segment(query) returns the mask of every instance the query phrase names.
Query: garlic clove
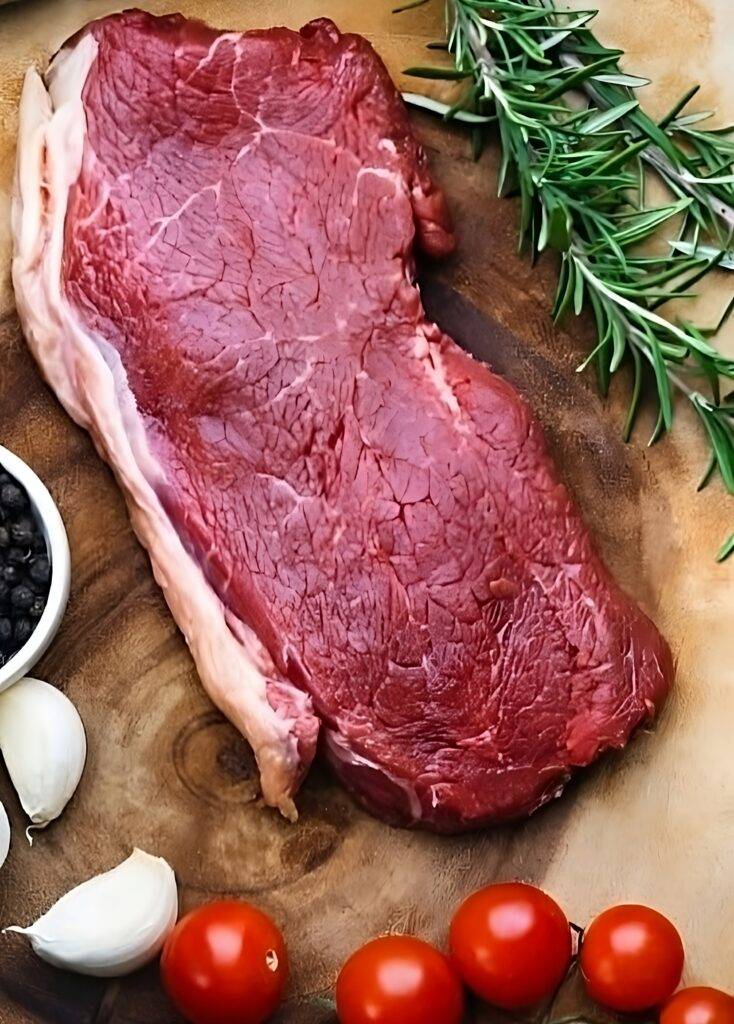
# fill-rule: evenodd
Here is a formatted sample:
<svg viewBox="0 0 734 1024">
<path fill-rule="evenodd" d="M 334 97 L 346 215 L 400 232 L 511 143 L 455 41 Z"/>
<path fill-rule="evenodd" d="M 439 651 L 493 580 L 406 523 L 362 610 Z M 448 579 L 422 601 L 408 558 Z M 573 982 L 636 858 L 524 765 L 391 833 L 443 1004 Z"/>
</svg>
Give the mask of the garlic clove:
<svg viewBox="0 0 734 1024">
<path fill-rule="evenodd" d="M 149 962 L 158 954 L 178 917 L 178 897 L 174 872 L 165 860 L 135 849 L 129 858 L 113 869 L 90 879 L 68 892 L 29 928 L 12 926 L 3 930 L 27 935 L 36 954 L 53 965 L 87 975 L 113 977 L 129 973 Z"/>
<path fill-rule="evenodd" d="M 36 827 L 43 827 L 60 815 L 78 785 L 86 758 L 86 739 L 83 724 L 73 704 L 60 690 L 41 680 L 25 677 L 0 694 L 0 748 L 7 768 L 24 810 Z"/>
<path fill-rule="evenodd" d="M 7 815 L 3 806 L 0 802 L 0 868 L 6 860 L 9 850 L 10 842 L 10 827 Z"/>
</svg>

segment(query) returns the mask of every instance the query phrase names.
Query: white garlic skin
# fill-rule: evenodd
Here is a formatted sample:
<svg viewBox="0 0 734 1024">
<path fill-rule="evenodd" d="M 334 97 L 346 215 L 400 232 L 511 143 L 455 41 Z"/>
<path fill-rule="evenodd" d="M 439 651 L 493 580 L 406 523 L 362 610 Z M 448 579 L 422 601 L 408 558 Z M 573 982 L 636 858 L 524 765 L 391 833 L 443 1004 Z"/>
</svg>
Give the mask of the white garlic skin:
<svg viewBox="0 0 734 1024">
<path fill-rule="evenodd" d="M 155 958 L 176 922 L 178 911 L 178 897 L 174 872 L 165 860 L 135 849 L 130 857 L 111 871 L 95 876 L 68 892 L 29 928 L 12 926 L 3 930 L 26 935 L 37 955 L 54 966 L 92 976 L 115 977 L 130 973 Z"/>
<path fill-rule="evenodd" d="M 76 789 L 85 764 L 87 747 L 84 728 L 76 708 L 61 691 L 47 683 L 27 676 L 0 694 L 0 749 L 10 776 L 24 810 L 36 827 L 43 827 L 59 816 Z"/>
<path fill-rule="evenodd" d="M 3 865 L 8 855 L 10 843 L 10 827 L 7 815 L 3 805 L 0 802 L 0 868 Z"/>
</svg>

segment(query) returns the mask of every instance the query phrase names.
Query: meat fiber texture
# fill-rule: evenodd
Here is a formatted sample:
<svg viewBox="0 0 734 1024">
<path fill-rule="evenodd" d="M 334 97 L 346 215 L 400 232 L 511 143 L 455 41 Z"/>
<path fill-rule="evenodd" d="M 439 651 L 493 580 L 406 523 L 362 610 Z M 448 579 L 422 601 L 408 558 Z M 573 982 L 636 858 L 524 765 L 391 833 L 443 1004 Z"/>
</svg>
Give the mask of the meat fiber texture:
<svg viewBox="0 0 734 1024">
<path fill-rule="evenodd" d="M 454 246 L 448 212 L 387 71 L 367 41 L 320 19 L 301 29 L 221 34 L 197 22 L 130 11 L 92 23 L 64 46 L 44 78 L 29 70 L 23 92 L 14 216 L 14 283 L 25 334 L 45 376 L 72 417 L 88 430 L 124 490 L 133 523 L 210 696 L 250 741 L 257 759 L 265 802 L 295 818 L 294 796 L 319 744 L 339 777 L 369 810 L 391 822 L 453 832 L 528 814 L 559 793 L 571 774 L 651 720 L 666 696 L 672 673 L 670 653 L 654 626 L 618 588 L 597 556 L 528 407 L 510 385 L 473 359 L 426 319 L 414 278 L 414 244 L 439 257 Z"/>
</svg>

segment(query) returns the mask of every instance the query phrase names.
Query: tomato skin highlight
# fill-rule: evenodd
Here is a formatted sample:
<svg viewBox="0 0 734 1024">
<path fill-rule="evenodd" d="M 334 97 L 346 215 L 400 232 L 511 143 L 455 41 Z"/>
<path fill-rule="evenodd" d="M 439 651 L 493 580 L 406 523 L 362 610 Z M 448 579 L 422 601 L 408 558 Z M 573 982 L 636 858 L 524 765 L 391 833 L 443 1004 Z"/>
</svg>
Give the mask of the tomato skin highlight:
<svg viewBox="0 0 734 1024">
<path fill-rule="evenodd" d="M 430 944 L 410 936 L 385 936 L 369 942 L 354 953 L 345 963 L 338 977 L 336 988 L 337 1015 L 340 1024 L 461 1024 L 464 1007 L 464 995 L 460 980 L 447 957 Z"/>
<path fill-rule="evenodd" d="M 719 990 L 707 987 L 691 987 L 682 990 L 671 997 L 664 1005 L 659 1018 L 659 1024 L 734 1024 L 734 997 Z"/>
<path fill-rule="evenodd" d="M 594 919 L 584 935 L 579 958 L 581 971 L 589 997 L 601 1005 L 621 1013 L 639 1013 L 657 1007 L 670 997 L 680 983 L 684 961 L 684 948 L 679 934 L 672 922 L 655 910 L 640 905 L 620 905 L 607 910 Z"/>
<path fill-rule="evenodd" d="M 524 883 L 502 883 L 488 886 L 468 897 L 455 913 L 451 924 L 449 941 L 452 959 L 465 984 L 484 1000 L 505 1010 L 517 1010 L 532 1006 L 555 992 L 569 969 L 572 953 L 572 937 L 568 920 L 558 904 L 542 890 Z"/>
<path fill-rule="evenodd" d="M 205 904 L 181 918 L 165 943 L 161 958 L 162 981 L 169 997 L 186 1019 L 194 1024 L 263 1024 L 280 1005 L 289 972 L 288 956 L 282 934 L 273 921 L 257 908 L 243 901 L 223 900 Z"/>
</svg>

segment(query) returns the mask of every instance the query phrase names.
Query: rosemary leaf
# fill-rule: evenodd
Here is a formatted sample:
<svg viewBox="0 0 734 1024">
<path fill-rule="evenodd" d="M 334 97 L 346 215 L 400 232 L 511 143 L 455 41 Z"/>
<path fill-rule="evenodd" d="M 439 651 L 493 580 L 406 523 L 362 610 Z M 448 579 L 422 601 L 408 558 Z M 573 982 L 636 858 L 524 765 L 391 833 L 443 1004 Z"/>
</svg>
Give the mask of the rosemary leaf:
<svg viewBox="0 0 734 1024">
<path fill-rule="evenodd" d="M 581 134 L 589 135 L 602 130 L 621 118 L 639 105 L 637 99 L 632 99 L 618 105 L 607 110 L 598 111 L 586 120 L 583 126 L 580 130 Z"/>
<path fill-rule="evenodd" d="M 700 89 L 700 85 L 696 84 L 689 89 L 678 101 L 668 113 L 663 117 L 659 123 L 660 128 L 664 128 L 674 121 Z"/>
<path fill-rule="evenodd" d="M 397 14 L 423 6 L 427 4 L 430 0 L 409 0 L 411 1 L 392 9 L 392 13 Z"/>
<path fill-rule="evenodd" d="M 716 556 L 716 562 L 723 562 L 734 553 L 734 533 L 732 533 L 719 550 Z"/>
<path fill-rule="evenodd" d="M 410 105 L 423 108 L 439 114 L 445 117 L 452 109 L 450 105 L 424 95 L 405 92 L 402 98 Z M 485 125 L 495 120 L 495 118 L 485 115 L 478 114 L 472 111 L 458 109 L 452 113 L 451 119 L 471 125 Z"/>
<path fill-rule="evenodd" d="M 697 487 L 697 491 L 702 491 L 707 487 L 716 469 L 716 455 L 712 452 L 709 457 L 707 467 Z"/>
<path fill-rule="evenodd" d="M 673 249 L 683 254 L 703 257 L 707 259 L 713 259 L 722 252 L 717 247 L 709 245 L 698 245 L 694 243 L 683 241 L 677 241 L 669 243 Z M 718 267 L 730 270 L 734 270 L 734 251 L 730 251 L 723 253 L 717 263 Z"/>
<path fill-rule="evenodd" d="M 633 88 L 638 88 L 650 84 L 650 80 L 642 77 L 619 73 L 612 74 L 604 74 L 592 76 L 596 82 L 625 86 Z"/>
<path fill-rule="evenodd" d="M 626 443 L 631 438 L 640 404 L 642 389 L 642 361 L 637 349 L 633 346 L 631 349 L 634 367 L 634 378 L 632 395 L 626 419 L 623 430 L 623 438 Z"/>
<path fill-rule="evenodd" d="M 406 69 L 402 72 L 407 76 L 436 80 L 462 80 L 471 77 L 471 73 L 457 69 L 437 67 L 411 67 Z"/>
</svg>

